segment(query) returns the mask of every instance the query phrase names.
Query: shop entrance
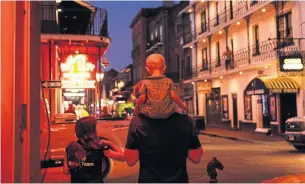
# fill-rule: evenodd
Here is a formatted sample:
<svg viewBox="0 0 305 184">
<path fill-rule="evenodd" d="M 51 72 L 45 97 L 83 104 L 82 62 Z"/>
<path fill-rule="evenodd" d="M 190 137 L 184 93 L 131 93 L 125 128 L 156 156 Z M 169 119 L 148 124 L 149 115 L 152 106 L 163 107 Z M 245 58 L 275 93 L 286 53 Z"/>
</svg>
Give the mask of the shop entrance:
<svg viewBox="0 0 305 184">
<path fill-rule="evenodd" d="M 281 94 L 280 97 L 280 106 L 281 112 L 280 121 L 280 125 L 281 133 L 284 133 L 286 129 L 285 124 L 286 120 L 289 118 L 297 116 L 297 111 L 296 98 L 296 94 L 290 94 L 286 93 L 288 94 Z"/>
<path fill-rule="evenodd" d="M 232 96 L 233 108 L 233 125 L 234 127 L 232 128 L 237 129 L 238 129 L 238 119 L 237 104 L 237 94 L 233 94 Z"/>
<path fill-rule="evenodd" d="M 212 93 L 208 94 L 207 97 L 207 104 L 206 102 L 207 110 L 207 124 L 209 124 L 217 126 L 221 126 L 222 121 L 221 106 L 220 92 L 220 88 L 212 88 Z"/>
<path fill-rule="evenodd" d="M 259 98 L 257 104 L 258 109 L 257 114 L 261 114 L 259 113 L 262 112 L 262 129 L 271 129 L 271 121 L 280 121 L 280 125 L 281 132 L 285 132 L 285 122 L 288 118 L 293 117 L 297 115 L 296 99 L 296 95 L 299 91 L 299 87 L 297 83 L 293 79 L 285 77 L 271 76 L 265 77 L 258 77 L 253 79 L 247 86 L 244 92 L 247 96 L 254 95 L 260 95 L 260 100 Z M 277 115 L 276 111 L 277 107 L 276 102 L 276 98 L 275 94 L 279 94 L 280 98 L 280 107 L 281 111 L 280 120 L 277 120 Z M 259 108 L 263 109 L 261 112 Z M 259 119 L 257 123 L 259 123 Z"/>
</svg>

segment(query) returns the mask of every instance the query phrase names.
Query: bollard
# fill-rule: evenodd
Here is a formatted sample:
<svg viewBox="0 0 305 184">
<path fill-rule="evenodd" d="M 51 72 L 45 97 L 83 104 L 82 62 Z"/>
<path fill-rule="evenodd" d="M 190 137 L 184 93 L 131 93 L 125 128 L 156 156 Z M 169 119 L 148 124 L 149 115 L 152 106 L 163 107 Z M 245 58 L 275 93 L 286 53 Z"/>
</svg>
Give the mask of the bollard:
<svg viewBox="0 0 305 184">
<path fill-rule="evenodd" d="M 216 157 L 213 157 L 209 162 L 207 166 L 207 173 L 210 178 L 210 183 L 218 183 L 217 177 L 217 173 L 216 169 L 223 170 L 224 168 L 223 164 L 218 160 L 217 159 Z"/>
</svg>

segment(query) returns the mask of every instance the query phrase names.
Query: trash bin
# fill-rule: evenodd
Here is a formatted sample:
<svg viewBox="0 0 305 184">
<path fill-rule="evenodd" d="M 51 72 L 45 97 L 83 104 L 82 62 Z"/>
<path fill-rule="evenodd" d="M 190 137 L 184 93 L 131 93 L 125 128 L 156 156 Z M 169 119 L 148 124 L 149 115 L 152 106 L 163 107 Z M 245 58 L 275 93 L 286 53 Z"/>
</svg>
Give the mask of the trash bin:
<svg viewBox="0 0 305 184">
<path fill-rule="evenodd" d="M 203 116 L 191 116 L 191 117 L 194 121 L 197 131 L 204 130 L 205 130 L 205 120 Z"/>
</svg>

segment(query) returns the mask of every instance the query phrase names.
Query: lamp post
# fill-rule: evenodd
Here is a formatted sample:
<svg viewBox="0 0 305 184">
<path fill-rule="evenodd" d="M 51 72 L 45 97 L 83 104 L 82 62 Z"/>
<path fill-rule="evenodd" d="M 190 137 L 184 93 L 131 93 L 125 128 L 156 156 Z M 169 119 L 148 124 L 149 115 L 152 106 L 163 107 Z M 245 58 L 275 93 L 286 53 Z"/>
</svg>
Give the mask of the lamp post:
<svg viewBox="0 0 305 184">
<path fill-rule="evenodd" d="M 99 53 L 99 58 L 100 58 L 98 62 L 96 75 L 97 89 L 97 104 L 98 114 L 100 114 L 101 98 L 102 93 L 101 86 L 101 81 L 102 81 L 104 77 L 104 73 L 102 69 L 103 67 L 104 69 L 107 68 L 110 64 L 110 63 L 106 58 L 102 58 L 100 55 L 100 51 Z"/>
</svg>

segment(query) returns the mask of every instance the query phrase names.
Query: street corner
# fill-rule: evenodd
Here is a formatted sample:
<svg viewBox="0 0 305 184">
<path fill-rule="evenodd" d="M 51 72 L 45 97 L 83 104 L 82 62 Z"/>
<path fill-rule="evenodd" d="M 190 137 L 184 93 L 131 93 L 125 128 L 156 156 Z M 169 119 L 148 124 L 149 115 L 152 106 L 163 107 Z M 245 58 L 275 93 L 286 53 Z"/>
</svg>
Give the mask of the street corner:
<svg viewBox="0 0 305 184">
<path fill-rule="evenodd" d="M 299 174 L 289 175 L 278 177 L 266 180 L 260 183 L 305 183 L 305 173 L 302 174 Z"/>
</svg>

